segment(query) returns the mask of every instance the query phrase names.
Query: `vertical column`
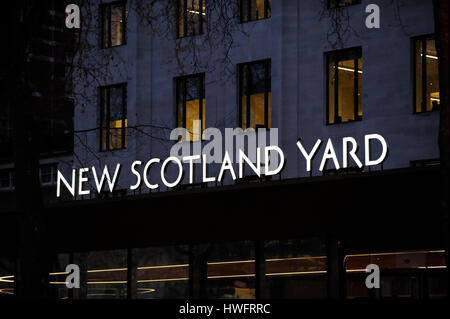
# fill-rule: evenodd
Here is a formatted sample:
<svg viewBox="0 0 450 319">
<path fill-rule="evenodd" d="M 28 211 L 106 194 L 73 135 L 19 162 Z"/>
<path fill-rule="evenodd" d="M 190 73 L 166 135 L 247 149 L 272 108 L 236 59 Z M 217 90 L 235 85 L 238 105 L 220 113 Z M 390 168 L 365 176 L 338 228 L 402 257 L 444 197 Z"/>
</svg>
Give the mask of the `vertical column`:
<svg viewBox="0 0 450 319">
<path fill-rule="evenodd" d="M 127 251 L 127 299 L 136 299 L 137 297 L 137 271 L 136 258 L 132 248 L 128 248 Z"/>
<path fill-rule="evenodd" d="M 74 289 L 73 292 L 73 299 L 87 299 L 88 294 L 87 293 L 87 285 L 88 279 L 87 270 L 87 259 L 88 253 L 79 253 L 81 254 L 76 254 L 73 258 L 74 263 L 78 265 L 80 269 L 80 288 L 78 289 Z"/>
<path fill-rule="evenodd" d="M 327 282 L 328 298 L 333 300 L 344 299 L 346 295 L 346 290 L 345 271 L 343 263 L 343 259 L 344 257 L 342 243 L 334 236 L 327 236 Z"/>
<path fill-rule="evenodd" d="M 190 244 L 189 247 L 189 299 L 197 299 L 206 298 L 207 271 L 207 255 L 205 252 L 205 247 L 202 245 Z"/>
<path fill-rule="evenodd" d="M 265 281 L 266 267 L 264 249 L 264 240 L 257 240 L 255 243 L 255 299 L 263 299 L 267 298 L 266 279 Z"/>
</svg>

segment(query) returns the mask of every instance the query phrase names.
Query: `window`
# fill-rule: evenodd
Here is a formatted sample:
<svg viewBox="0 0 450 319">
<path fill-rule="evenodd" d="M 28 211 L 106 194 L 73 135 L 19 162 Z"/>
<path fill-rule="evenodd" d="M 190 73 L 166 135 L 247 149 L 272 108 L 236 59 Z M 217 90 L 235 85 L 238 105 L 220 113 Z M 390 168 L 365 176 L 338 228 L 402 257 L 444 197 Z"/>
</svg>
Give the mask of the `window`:
<svg viewBox="0 0 450 319">
<path fill-rule="evenodd" d="M 438 60 L 435 43 L 435 40 L 433 36 L 427 36 L 414 39 L 414 65 L 415 75 L 414 86 L 415 104 L 414 109 L 415 113 L 419 113 L 436 110 L 439 108 L 440 99 L 439 90 L 439 83 Z"/>
<path fill-rule="evenodd" d="M 436 166 L 440 166 L 440 159 L 428 159 L 426 160 L 419 160 L 411 161 L 410 163 L 411 167 L 425 167 Z"/>
<path fill-rule="evenodd" d="M 206 287 L 207 297 L 211 299 L 255 299 L 255 243 L 252 241 L 241 241 L 237 242 L 232 242 L 211 244 L 206 251 L 207 271 L 207 282 Z"/>
<path fill-rule="evenodd" d="M 107 151 L 126 148 L 127 144 L 127 121 L 126 98 L 126 84 L 120 84 L 116 85 L 110 86 L 100 88 L 101 121 L 101 151 Z"/>
<path fill-rule="evenodd" d="M 241 22 L 247 22 L 252 21 L 259 20 L 271 17 L 271 0 L 241 0 Z"/>
<path fill-rule="evenodd" d="M 0 189 L 5 190 L 10 190 L 14 188 L 15 184 L 14 176 L 14 172 L 13 169 L 4 169 L 0 170 Z"/>
<path fill-rule="evenodd" d="M 114 250 L 112 251 L 97 251 L 88 253 L 84 261 L 87 269 L 86 276 L 87 283 L 86 288 L 86 299 L 125 299 L 127 296 L 127 287 L 128 283 L 127 278 L 128 269 L 127 250 Z"/>
<path fill-rule="evenodd" d="M 13 151 L 13 135 L 12 114 L 12 110 L 10 106 L 4 103 L 0 108 L 0 158 L 4 159 L 11 158 Z"/>
<path fill-rule="evenodd" d="M 447 297 L 448 293 L 446 285 L 441 283 L 447 281 L 446 272 L 445 252 L 442 250 L 429 250 L 413 251 L 403 250 L 405 251 L 375 252 L 362 252 L 354 251 L 350 254 L 345 255 L 344 264 L 347 298 L 352 299 L 357 298 L 398 299 L 442 299 Z M 375 264 L 379 266 L 381 273 L 381 289 L 368 290 L 364 282 L 368 275 L 365 271 L 366 265 Z"/>
<path fill-rule="evenodd" d="M 203 22 L 206 15 L 206 0 L 178 0 L 178 24 L 177 22 L 178 30 L 178 37 L 180 38 L 190 36 L 198 35 L 203 33 Z"/>
<path fill-rule="evenodd" d="M 56 183 L 57 177 L 57 164 L 45 164 L 40 167 L 40 181 L 42 185 L 51 185 Z"/>
<path fill-rule="evenodd" d="M 39 175 L 40 181 L 42 185 L 52 185 L 56 183 L 57 177 L 57 163 L 47 164 L 40 166 L 39 171 Z M 15 177 L 13 169 L 5 169 L 0 171 L 0 189 L 6 190 L 7 189 L 9 190 L 15 188 Z"/>
<path fill-rule="evenodd" d="M 133 249 L 136 263 L 136 275 L 134 278 L 136 285 L 136 299 L 184 299 L 189 297 L 189 247 L 186 245 L 179 246 L 170 246 Z"/>
<path fill-rule="evenodd" d="M 325 240 L 317 238 L 303 239 L 275 240 L 269 240 L 265 241 L 264 249 L 265 265 L 265 279 L 267 290 L 267 298 L 304 299 L 322 299 L 327 298 L 327 258 Z"/>
<path fill-rule="evenodd" d="M 261 127 L 270 128 L 271 126 L 271 60 L 264 60 L 255 62 L 242 64 L 238 65 L 239 81 L 239 119 L 240 125 L 243 129 L 250 128 L 256 129 Z"/>
<path fill-rule="evenodd" d="M 358 48 L 349 49 L 327 53 L 327 124 L 331 124 L 344 123 L 358 120 L 362 120 L 362 73 L 362 51 L 360 47 Z"/>
<path fill-rule="evenodd" d="M 126 29 L 126 15 L 125 2 L 112 2 L 114 3 L 103 4 L 100 6 L 102 26 L 101 24 L 101 42 L 102 48 L 107 48 L 122 45 L 126 43 L 125 39 Z"/>
<path fill-rule="evenodd" d="M 201 121 L 202 133 L 205 128 L 205 85 L 204 83 L 205 79 L 204 74 L 195 74 L 197 75 L 192 75 L 176 78 L 176 94 L 177 116 L 177 126 L 184 128 L 188 131 L 188 136 L 185 138 L 189 141 L 196 141 L 201 140 L 200 127 L 196 125 L 195 121 Z"/>
<path fill-rule="evenodd" d="M 361 2 L 361 0 L 328 0 L 328 9 L 332 9 L 340 7 L 344 7 L 350 5 L 356 4 L 360 4 Z"/>
</svg>

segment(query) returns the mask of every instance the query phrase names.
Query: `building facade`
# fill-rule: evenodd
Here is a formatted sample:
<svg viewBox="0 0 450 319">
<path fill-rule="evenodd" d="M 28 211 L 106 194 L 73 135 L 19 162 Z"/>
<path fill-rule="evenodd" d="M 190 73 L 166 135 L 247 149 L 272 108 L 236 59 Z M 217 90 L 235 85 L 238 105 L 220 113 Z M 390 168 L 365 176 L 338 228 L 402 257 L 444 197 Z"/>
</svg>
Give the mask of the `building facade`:
<svg viewBox="0 0 450 319">
<path fill-rule="evenodd" d="M 364 144 L 364 135 L 375 133 L 381 134 L 389 144 L 389 156 L 383 164 L 384 170 L 411 166 L 411 162 L 439 159 L 439 153 L 437 144 L 439 113 L 431 111 L 439 101 L 436 52 L 433 38 L 434 26 L 432 4 L 427 2 L 409 3 L 400 9 L 400 18 L 396 18 L 396 10 L 387 3 L 381 3 L 383 28 L 369 30 L 365 25 L 365 3 L 326 10 L 320 2 L 269 2 L 268 14 L 243 22 L 230 14 L 232 22 L 240 25 L 232 33 L 233 46 L 227 56 L 227 64 L 216 64 L 223 54 L 221 46 L 210 54 L 205 31 L 175 39 L 170 26 L 162 26 L 164 38 L 152 33 L 151 27 L 139 22 L 142 16 L 133 11 L 134 3 L 126 5 L 126 26 L 115 25 L 109 28 L 124 28 L 122 39 L 111 47 L 102 49 L 102 54 L 119 56 L 98 79 L 98 87 L 92 87 L 92 96 L 99 96 L 95 90 L 123 99 L 123 103 L 99 106 L 98 99 L 75 111 L 75 131 L 90 131 L 78 134 L 94 152 L 86 151 L 83 145 L 77 144 L 76 149 L 82 163 L 97 163 L 99 157 L 101 165 L 120 162 L 127 166 L 137 159 L 144 162 L 153 157 L 167 158 L 174 143 L 169 139 L 171 130 L 177 127 L 184 127 L 190 132 L 193 128 L 192 120 L 203 120 L 202 128 L 227 128 L 278 128 L 278 144 L 285 152 L 287 163 L 282 176 L 288 178 L 310 176 L 304 161 L 300 160 L 296 142 L 299 138 L 310 151 L 318 138 L 325 142 L 329 137 L 334 141 L 338 158 L 342 158 L 342 137 L 354 136 L 360 146 Z M 336 40 L 333 34 L 333 10 L 341 10 L 342 19 L 349 17 L 348 32 L 341 31 L 343 40 Z M 182 51 L 177 42 L 185 41 L 189 46 L 195 37 L 199 38 L 196 49 Z M 322 174 L 318 169 L 322 157 L 317 156 L 313 162 L 313 175 Z M 109 118 L 109 128 L 102 131 L 91 129 L 107 126 L 105 117 L 108 110 L 117 118 Z M 122 184 L 129 185 L 135 176 L 124 172 Z M 250 7 L 259 15 L 258 7 L 264 8 L 264 1 L 256 2 Z M 182 112 L 183 92 L 186 96 L 184 122 Z M 175 59 L 177 54 L 185 59 L 180 66 Z M 356 59 L 358 64 L 357 77 L 352 72 Z M 246 121 L 246 107 L 251 112 L 250 121 Z M 122 141 L 123 132 L 128 125 L 126 140 Z M 201 99 L 203 114 L 197 109 Z M 249 89 L 248 108 L 245 100 Z M 188 87 L 184 92 L 180 91 L 183 85 Z M 224 75 L 223 69 L 228 69 L 229 73 Z M 335 63 L 339 72 L 334 72 Z M 424 72 L 422 66 L 429 66 Z"/>
</svg>

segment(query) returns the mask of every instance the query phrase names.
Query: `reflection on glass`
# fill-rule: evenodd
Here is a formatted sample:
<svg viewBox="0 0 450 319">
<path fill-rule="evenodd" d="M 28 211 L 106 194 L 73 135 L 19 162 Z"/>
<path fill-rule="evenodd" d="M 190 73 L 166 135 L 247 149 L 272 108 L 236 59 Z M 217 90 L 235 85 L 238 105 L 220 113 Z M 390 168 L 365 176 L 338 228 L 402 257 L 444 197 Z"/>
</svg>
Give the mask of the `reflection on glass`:
<svg viewBox="0 0 450 319">
<path fill-rule="evenodd" d="M 123 6 L 121 5 L 113 5 L 111 8 L 111 45 L 114 46 L 121 45 L 123 42 Z"/>
<path fill-rule="evenodd" d="M 125 43 L 124 35 L 125 33 L 125 22 L 126 18 L 125 5 L 124 3 L 115 3 L 113 4 L 106 4 L 102 5 L 101 9 L 102 21 L 102 47 L 105 48 L 121 45 Z"/>
<path fill-rule="evenodd" d="M 266 275 L 266 280 L 269 298 L 321 299 L 327 297 L 326 270 L 326 250 L 324 241 L 314 237 L 314 239 L 278 240 L 265 241 Z"/>
<path fill-rule="evenodd" d="M 87 256 L 87 299 L 124 299 L 127 295 L 127 254 L 126 250 L 117 250 L 113 251 L 90 252 Z"/>
<path fill-rule="evenodd" d="M 189 253 L 188 246 L 170 246 L 168 247 L 156 247 L 141 249 L 135 249 L 133 253 L 135 254 L 137 270 L 136 276 L 137 288 L 136 294 L 138 299 L 157 299 L 168 298 L 172 299 L 179 298 L 187 298 L 189 285 Z"/>
<path fill-rule="evenodd" d="M 446 281 L 446 267 L 444 250 L 435 250 L 433 251 L 414 251 L 348 254 L 344 259 L 347 281 L 347 298 L 369 298 L 371 292 L 365 287 L 365 279 L 367 275 L 365 271 L 366 266 L 370 264 L 374 264 L 378 265 L 382 274 L 381 279 L 381 290 L 377 291 L 377 298 L 393 299 L 404 298 L 442 298 L 447 296 L 446 286 L 438 283 L 439 280 Z"/>
<path fill-rule="evenodd" d="M 207 259 L 207 294 L 209 298 L 220 299 L 251 299 L 255 298 L 255 291 L 254 276 L 255 278 L 254 242 L 250 241 L 238 242 L 220 244 L 215 244 L 210 247 Z"/>
<path fill-rule="evenodd" d="M 70 295 L 69 290 L 66 285 L 66 277 L 69 275 L 65 271 L 67 265 L 72 264 L 70 260 L 70 254 L 59 254 L 54 262 L 52 266 L 52 271 L 49 276 L 50 284 L 50 292 L 52 296 L 57 299 L 69 299 Z"/>
<path fill-rule="evenodd" d="M 14 265 L 12 261 L 12 260 L 4 258 L 0 258 L 0 299 L 2 299 L 14 296 Z"/>
</svg>

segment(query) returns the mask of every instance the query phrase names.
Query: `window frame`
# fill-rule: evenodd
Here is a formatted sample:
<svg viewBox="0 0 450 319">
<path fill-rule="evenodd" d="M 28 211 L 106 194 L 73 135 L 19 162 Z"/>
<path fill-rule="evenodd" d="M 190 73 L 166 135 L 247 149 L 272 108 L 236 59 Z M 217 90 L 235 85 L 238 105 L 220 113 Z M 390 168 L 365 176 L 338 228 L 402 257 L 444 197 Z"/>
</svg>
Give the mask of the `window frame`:
<svg viewBox="0 0 450 319">
<path fill-rule="evenodd" d="M 238 127 L 243 128 L 242 104 L 243 90 L 243 78 L 241 75 L 243 68 L 253 64 L 257 64 L 262 63 L 265 65 L 265 80 L 264 103 L 264 126 L 260 126 L 256 125 L 255 130 L 261 128 L 265 128 L 266 130 L 270 130 L 269 125 L 269 98 L 268 94 L 272 92 L 271 78 L 272 71 L 271 69 L 272 65 L 270 57 L 269 59 L 265 59 L 242 63 L 237 65 L 237 81 L 238 89 L 237 87 L 238 107 Z M 251 123 L 250 100 L 248 97 L 246 108 L 246 129 L 251 128 Z M 248 77 L 250 73 L 248 71 L 246 81 L 251 81 Z M 268 78 L 270 73 L 270 79 Z"/>
<path fill-rule="evenodd" d="M 4 173 L 8 175 L 9 185 L 4 187 L 0 183 L 0 191 L 10 191 L 15 189 L 15 180 L 14 173 L 15 175 L 14 168 L 5 168 L 0 170 L 1 173 Z"/>
<path fill-rule="evenodd" d="M 120 0 L 106 3 L 102 3 L 99 5 L 100 17 L 100 49 L 108 49 L 123 46 L 127 44 L 127 20 L 126 7 L 127 3 L 126 0 Z M 123 24 L 122 33 L 123 31 L 122 38 L 122 43 L 119 45 L 112 45 L 111 40 L 111 7 L 115 5 L 119 5 L 120 3 L 122 6 L 122 16 Z M 108 28 L 107 35 L 109 39 L 105 40 L 104 19 L 106 10 L 108 11 L 109 21 L 107 28 Z M 105 44 L 107 40 L 107 46 Z"/>
<path fill-rule="evenodd" d="M 353 0 L 353 2 L 349 4 L 346 4 L 342 6 L 332 6 L 332 0 L 327 0 L 327 10 L 331 10 L 336 9 L 349 7 L 349 6 L 361 4 L 361 0 Z"/>
<path fill-rule="evenodd" d="M 57 180 L 57 175 L 58 163 L 48 163 L 40 165 L 39 170 L 39 177 L 41 185 L 42 186 L 51 186 L 56 184 Z M 51 180 L 48 182 L 44 182 L 42 176 L 43 178 L 43 174 L 42 169 L 45 167 L 49 167 L 51 171 L 50 172 Z"/>
<path fill-rule="evenodd" d="M 411 47 L 412 67 L 413 97 L 412 105 L 413 107 L 413 114 L 426 114 L 432 112 L 438 111 L 438 108 L 436 109 L 427 110 L 426 104 L 427 78 L 427 64 L 426 60 L 427 58 L 426 54 L 427 46 L 427 40 L 436 40 L 436 34 L 432 33 L 413 37 L 411 39 Z M 416 105 L 417 90 L 416 75 L 417 70 L 416 51 L 416 42 L 421 40 L 422 46 L 422 77 L 421 81 L 422 87 L 422 93 L 421 110 L 417 112 Z"/>
<path fill-rule="evenodd" d="M 197 36 L 204 34 L 204 16 L 203 12 L 206 17 L 206 9 L 207 1 L 205 0 L 198 0 L 199 2 L 199 10 L 200 8 L 199 17 L 199 33 L 188 34 L 187 31 L 188 27 L 187 10 L 187 0 L 177 0 L 176 15 L 176 27 L 177 33 L 176 37 L 177 39 L 181 39 L 186 37 L 190 37 Z M 180 15 L 181 11 L 180 4 L 181 1 L 183 1 L 183 5 L 185 9 L 183 11 L 183 33 L 184 34 L 180 35 Z M 204 13 L 203 11 L 203 4 L 205 4 L 205 11 Z M 195 27 L 194 30 L 195 32 Z"/>
<path fill-rule="evenodd" d="M 121 150 L 126 149 L 127 131 L 128 125 L 125 125 L 125 121 L 127 120 L 127 82 L 122 82 L 117 84 L 102 86 L 98 88 L 99 99 L 100 119 L 100 132 L 99 136 L 100 138 L 100 152 L 108 152 Z M 111 103 L 110 96 L 110 92 L 111 88 L 119 88 L 122 87 L 122 128 L 121 126 L 122 135 L 121 148 L 111 148 L 110 141 L 111 132 L 110 123 Z M 106 149 L 103 149 L 103 120 L 104 116 L 103 99 L 102 90 L 107 90 L 107 117 L 106 140 Z"/>
<path fill-rule="evenodd" d="M 199 119 L 202 123 L 200 138 L 199 140 L 203 142 L 203 134 L 207 124 L 203 122 L 203 117 L 205 117 L 205 121 L 206 123 L 206 87 L 205 83 L 206 75 L 203 71 L 202 73 L 198 73 L 180 76 L 174 78 L 175 90 L 175 120 L 176 122 L 175 127 L 179 127 L 179 122 L 180 122 L 178 106 L 179 106 L 179 89 L 180 91 L 179 82 L 183 80 L 183 86 L 184 90 L 183 95 L 183 112 L 182 127 L 187 131 L 186 124 L 186 109 L 187 99 L 186 80 L 188 79 L 201 77 L 200 86 L 199 111 Z M 203 114 L 203 108 L 205 108 L 205 114 Z M 203 105 L 203 100 L 205 100 L 205 105 Z M 193 140 L 189 140 L 189 142 L 194 142 Z M 188 142 L 185 138 L 184 142 Z"/>
<path fill-rule="evenodd" d="M 344 124 L 362 121 L 363 119 L 363 115 L 359 116 L 358 111 L 358 90 L 359 86 L 358 75 L 358 59 L 363 58 L 362 53 L 362 46 L 355 46 L 357 47 L 346 48 L 346 49 L 330 51 L 325 53 L 326 71 L 326 125 L 331 125 Z M 354 116 L 355 120 L 345 121 L 338 120 L 339 108 L 339 93 L 338 95 L 339 87 L 339 78 L 338 76 L 339 72 L 335 72 L 334 77 L 335 75 L 334 102 L 334 122 L 330 124 L 330 90 L 329 86 L 330 82 L 330 71 L 329 66 L 333 58 L 334 64 L 336 69 L 338 68 L 337 64 L 339 63 L 339 55 L 347 53 L 348 52 L 353 52 L 354 56 L 354 63 L 355 67 L 354 74 Z M 361 110 L 362 108 L 362 100 L 361 102 Z M 362 98 L 362 91 L 361 96 Z"/>
<path fill-rule="evenodd" d="M 246 23 L 270 19 L 272 15 L 272 11 L 271 0 L 264 0 L 264 17 L 259 19 L 253 19 L 251 18 L 252 14 L 251 9 L 251 0 L 240 0 L 239 3 L 239 20 L 241 24 Z M 244 19 L 244 2 L 247 6 L 247 15 L 246 19 Z M 269 12 L 269 1 L 270 3 L 270 15 L 268 14 Z"/>
</svg>

